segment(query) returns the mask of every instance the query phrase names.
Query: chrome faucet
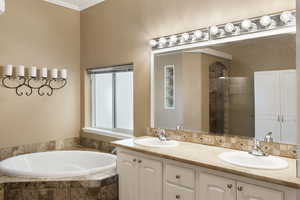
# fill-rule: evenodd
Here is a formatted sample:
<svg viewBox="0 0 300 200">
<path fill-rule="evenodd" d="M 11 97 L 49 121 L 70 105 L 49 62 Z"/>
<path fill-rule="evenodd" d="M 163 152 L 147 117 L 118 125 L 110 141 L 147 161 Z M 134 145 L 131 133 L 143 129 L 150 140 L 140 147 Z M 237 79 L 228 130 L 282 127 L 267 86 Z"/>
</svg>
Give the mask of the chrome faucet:
<svg viewBox="0 0 300 200">
<path fill-rule="evenodd" d="M 167 141 L 168 139 L 167 138 L 166 131 L 163 129 L 158 129 L 157 131 L 157 135 L 160 141 Z"/>
<path fill-rule="evenodd" d="M 254 138 L 254 143 L 250 152 L 248 153 L 255 156 L 267 156 L 267 155 L 263 150 L 260 145 L 260 141 L 258 141 L 258 140 Z"/>
<path fill-rule="evenodd" d="M 263 150 L 260 144 L 260 140 L 259 142 L 258 140 L 254 138 L 254 143 L 252 147 L 252 149 L 249 153 L 252 155 L 257 156 L 268 156 L 268 153 Z M 274 140 L 272 136 L 272 132 L 268 132 L 264 138 L 264 142 L 269 143 L 273 142 Z"/>
</svg>

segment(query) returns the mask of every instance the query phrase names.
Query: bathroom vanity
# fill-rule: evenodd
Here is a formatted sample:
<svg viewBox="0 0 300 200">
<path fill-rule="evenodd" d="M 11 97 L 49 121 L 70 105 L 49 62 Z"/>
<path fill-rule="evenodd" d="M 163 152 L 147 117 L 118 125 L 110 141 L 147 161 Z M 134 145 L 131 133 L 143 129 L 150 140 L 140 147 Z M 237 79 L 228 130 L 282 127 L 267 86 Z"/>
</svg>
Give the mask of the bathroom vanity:
<svg viewBox="0 0 300 200">
<path fill-rule="evenodd" d="M 296 195 L 300 188 L 300 180 L 296 176 L 296 160 L 293 159 L 283 158 L 288 164 L 287 168 L 279 170 L 266 170 L 240 167 L 224 162 L 217 156 L 224 152 L 233 151 L 229 149 L 185 142 L 179 142 L 178 146 L 157 148 L 138 145 L 133 141 L 136 139 L 128 139 L 119 141 L 113 142 L 118 151 L 117 168 L 119 176 L 119 196 L 120 200 L 217 200 L 297 200 Z"/>
</svg>

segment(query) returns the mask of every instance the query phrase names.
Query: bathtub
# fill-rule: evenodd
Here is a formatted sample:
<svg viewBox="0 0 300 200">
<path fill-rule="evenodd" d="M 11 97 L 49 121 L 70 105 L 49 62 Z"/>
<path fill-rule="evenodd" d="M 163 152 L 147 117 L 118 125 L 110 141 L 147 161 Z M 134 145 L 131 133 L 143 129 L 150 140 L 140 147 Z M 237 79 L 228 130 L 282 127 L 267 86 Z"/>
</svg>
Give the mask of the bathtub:
<svg viewBox="0 0 300 200">
<path fill-rule="evenodd" d="M 60 178 L 80 176 L 85 176 L 103 172 L 113 171 L 116 167 L 116 156 L 110 154 L 104 153 L 95 152 L 87 151 L 53 151 L 49 152 L 35 153 L 21 155 L 9 158 L 0 162 L 0 173 L 10 176 L 18 176 L 36 178 Z"/>
</svg>

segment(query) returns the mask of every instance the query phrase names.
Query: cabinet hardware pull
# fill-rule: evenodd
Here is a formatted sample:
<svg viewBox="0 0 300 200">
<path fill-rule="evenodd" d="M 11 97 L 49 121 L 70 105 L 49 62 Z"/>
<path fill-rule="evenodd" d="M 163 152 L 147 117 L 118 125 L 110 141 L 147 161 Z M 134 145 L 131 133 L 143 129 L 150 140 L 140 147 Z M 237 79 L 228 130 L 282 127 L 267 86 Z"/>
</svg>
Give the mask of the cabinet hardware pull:
<svg viewBox="0 0 300 200">
<path fill-rule="evenodd" d="M 138 160 L 134 158 L 133 161 L 134 162 L 136 162 Z"/>
<path fill-rule="evenodd" d="M 139 160 L 138 163 L 142 163 L 142 160 Z"/>
<path fill-rule="evenodd" d="M 179 179 L 181 178 L 180 175 L 175 175 L 177 176 L 174 178 Z"/>
<path fill-rule="evenodd" d="M 239 186 L 237 187 L 238 191 L 243 191 L 243 187 L 241 186 Z"/>
<path fill-rule="evenodd" d="M 231 189 L 233 185 L 231 184 L 227 184 L 227 188 Z"/>
<path fill-rule="evenodd" d="M 176 195 L 176 199 L 180 199 L 180 195 Z"/>
</svg>

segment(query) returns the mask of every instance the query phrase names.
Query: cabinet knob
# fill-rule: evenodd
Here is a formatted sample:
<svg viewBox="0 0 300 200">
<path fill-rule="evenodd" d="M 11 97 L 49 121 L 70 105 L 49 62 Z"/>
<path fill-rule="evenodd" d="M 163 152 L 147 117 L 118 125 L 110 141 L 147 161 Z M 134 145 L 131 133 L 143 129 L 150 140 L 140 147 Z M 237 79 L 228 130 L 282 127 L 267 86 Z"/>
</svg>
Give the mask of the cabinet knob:
<svg viewBox="0 0 300 200">
<path fill-rule="evenodd" d="M 139 160 L 138 163 L 142 163 L 142 160 Z"/>
<path fill-rule="evenodd" d="M 176 175 L 175 177 L 176 179 L 180 179 L 182 177 L 180 175 Z"/>
<path fill-rule="evenodd" d="M 133 161 L 134 162 L 136 162 L 138 160 L 134 158 Z"/>
<path fill-rule="evenodd" d="M 230 189 L 234 186 L 231 184 L 227 184 L 227 188 Z"/>
<path fill-rule="evenodd" d="M 243 191 L 243 187 L 242 186 L 238 186 L 237 189 L 239 191 Z"/>
<path fill-rule="evenodd" d="M 176 199 L 180 199 L 180 195 L 176 195 L 175 197 Z"/>
</svg>

